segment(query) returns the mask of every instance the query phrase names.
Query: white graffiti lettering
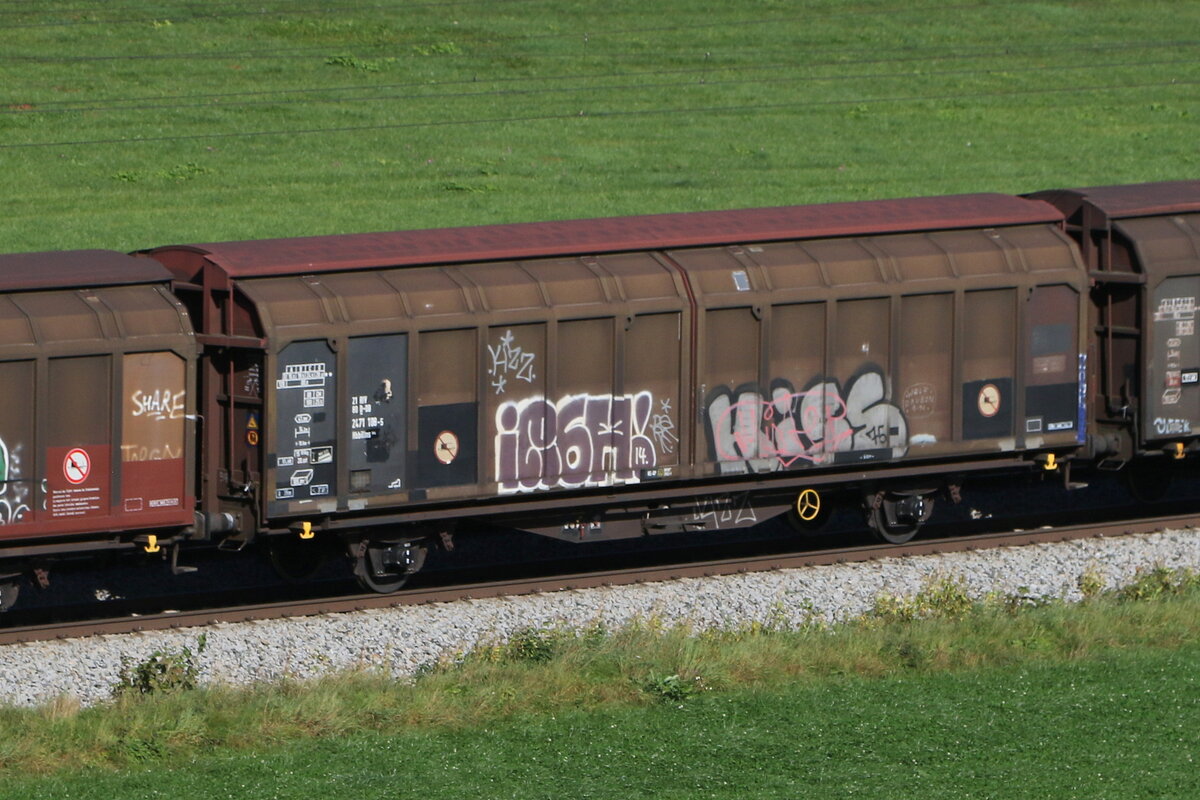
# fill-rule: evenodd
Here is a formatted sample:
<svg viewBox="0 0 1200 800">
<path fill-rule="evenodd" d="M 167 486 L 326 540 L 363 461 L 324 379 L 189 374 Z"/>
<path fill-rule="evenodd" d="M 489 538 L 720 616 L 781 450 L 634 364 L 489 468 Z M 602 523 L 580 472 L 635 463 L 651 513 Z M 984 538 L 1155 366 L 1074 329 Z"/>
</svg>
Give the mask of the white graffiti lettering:
<svg viewBox="0 0 1200 800">
<path fill-rule="evenodd" d="M 750 501 L 750 494 L 745 493 L 734 495 L 707 496 L 698 500 L 691 521 L 718 529 L 725 527 L 741 527 L 759 522 L 757 515 Z"/>
<path fill-rule="evenodd" d="M 889 401 L 888 383 L 877 367 L 869 367 L 852 379 L 845 393 L 834 380 L 819 381 L 806 391 L 796 392 L 789 381 L 777 378 L 766 393 L 756 386 L 744 386 L 735 391 L 722 386 L 711 394 L 707 403 L 710 452 L 723 474 L 776 471 L 804 463 L 829 463 L 839 460 L 839 454 L 852 454 L 854 460 L 902 457 L 908 450 L 907 422 L 902 411 Z"/>
<path fill-rule="evenodd" d="M 179 459 L 183 457 L 182 450 L 178 447 L 173 447 L 168 444 L 158 447 L 152 447 L 134 444 L 123 444 L 121 448 L 123 461 L 129 462 L 153 461 Z"/>
<path fill-rule="evenodd" d="M 11 448 L 0 438 L 0 526 L 29 521 L 30 509 L 27 503 L 30 491 L 28 482 L 20 479 L 22 446 L 18 444 Z"/>
<path fill-rule="evenodd" d="M 249 367 L 245 376 L 243 384 L 243 394 L 257 397 L 261 395 L 261 366 L 257 363 L 253 363 Z"/>
<path fill-rule="evenodd" d="M 173 392 L 169 389 L 159 389 L 146 392 L 137 389 L 129 398 L 132 405 L 131 412 L 132 417 L 148 417 L 156 420 L 179 419 L 183 417 L 185 409 L 184 403 L 185 391 Z"/>
<path fill-rule="evenodd" d="M 1161 435 L 1175 435 L 1190 434 L 1192 431 L 1192 425 L 1189 419 L 1156 417 L 1153 423 L 1156 434 Z"/>
<path fill-rule="evenodd" d="M 507 386 L 508 376 L 531 383 L 535 380 L 534 370 L 535 354 L 531 352 L 526 352 L 519 346 L 513 346 L 514 336 L 511 330 L 507 330 L 497 345 L 488 345 L 491 362 L 488 373 L 493 379 L 491 385 L 497 394 L 505 393 Z"/>
<path fill-rule="evenodd" d="M 651 432 L 659 451 L 666 455 L 673 453 L 675 446 L 679 441 L 675 433 L 675 426 L 671 414 L 671 401 L 668 397 L 660 401 L 660 413 L 653 415 L 651 422 Z"/>
<path fill-rule="evenodd" d="M 496 411 L 495 476 L 501 494 L 538 491 L 553 488 L 573 488 L 615 485 L 640 482 L 640 470 L 652 469 L 658 463 L 655 445 L 649 436 L 652 399 L 650 392 L 644 391 L 633 395 L 589 394 L 567 395 L 555 402 L 539 397 L 502 403 Z"/>
</svg>

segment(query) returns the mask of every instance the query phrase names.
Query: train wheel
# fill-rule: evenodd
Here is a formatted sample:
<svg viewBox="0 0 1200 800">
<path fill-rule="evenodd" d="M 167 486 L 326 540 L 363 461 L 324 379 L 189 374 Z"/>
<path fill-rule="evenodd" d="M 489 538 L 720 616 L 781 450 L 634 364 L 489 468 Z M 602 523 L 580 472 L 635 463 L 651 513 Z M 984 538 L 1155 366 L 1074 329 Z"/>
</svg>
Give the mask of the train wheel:
<svg viewBox="0 0 1200 800">
<path fill-rule="evenodd" d="M 1176 472 L 1172 465 L 1165 463 L 1161 460 L 1140 459 L 1126 465 L 1122 471 L 1125 484 L 1133 498 L 1142 503 L 1153 503 L 1162 500 L 1170 489 Z"/>
<path fill-rule="evenodd" d="M 13 580 L 4 580 L 0 585 L 0 612 L 8 611 L 16 603 L 20 587 L 20 582 Z"/>
<path fill-rule="evenodd" d="M 419 541 L 390 542 L 384 541 L 363 540 L 356 548 L 354 574 L 362 587 L 376 593 L 387 594 L 398 590 L 423 566 L 427 553 L 427 546 Z"/>
<path fill-rule="evenodd" d="M 285 580 L 297 583 L 306 581 L 312 578 L 328 560 L 329 554 L 327 545 L 316 538 L 304 539 L 291 535 L 276 535 L 268 539 L 268 557 L 276 573 Z"/>
<path fill-rule="evenodd" d="M 922 494 L 913 494 L 909 495 L 878 492 L 868 496 L 865 505 L 868 526 L 879 539 L 889 544 L 902 544 L 911 540 L 933 513 L 934 497 Z"/>
<path fill-rule="evenodd" d="M 811 531 L 820 528 L 827 520 L 829 516 L 829 510 L 822 497 L 816 489 L 810 488 L 805 488 L 798 494 L 788 517 L 793 527 L 803 532 Z"/>
</svg>

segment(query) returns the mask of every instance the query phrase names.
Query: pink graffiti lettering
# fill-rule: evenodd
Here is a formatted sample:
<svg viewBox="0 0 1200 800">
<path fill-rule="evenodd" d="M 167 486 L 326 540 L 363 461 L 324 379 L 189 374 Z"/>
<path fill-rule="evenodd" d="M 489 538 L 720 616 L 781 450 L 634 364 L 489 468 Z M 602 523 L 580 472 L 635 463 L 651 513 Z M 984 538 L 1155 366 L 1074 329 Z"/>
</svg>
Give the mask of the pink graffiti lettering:
<svg viewBox="0 0 1200 800">
<path fill-rule="evenodd" d="M 835 462 L 839 454 L 855 454 L 856 460 L 902 456 L 907 450 L 907 423 L 900 409 L 889 402 L 886 380 L 879 370 L 869 369 L 856 377 L 844 394 L 835 381 L 824 381 L 798 393 L 787 380 L 775 380 L 766 393 L 755 386 L 740 387 L 736 392 L 723 387 L 711 394 L 707 404 L 711 453 L 723 474 L 783 470 L 805 463 L 817 464 Z"/>
</svg>

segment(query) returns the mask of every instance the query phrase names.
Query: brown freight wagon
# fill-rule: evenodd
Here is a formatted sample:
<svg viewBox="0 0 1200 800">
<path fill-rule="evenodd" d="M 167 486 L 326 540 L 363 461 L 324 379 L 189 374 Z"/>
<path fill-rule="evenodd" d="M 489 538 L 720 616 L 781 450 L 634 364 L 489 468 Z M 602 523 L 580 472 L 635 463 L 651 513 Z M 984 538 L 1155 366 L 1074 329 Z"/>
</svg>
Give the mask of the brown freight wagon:
<svg viewBox="0 0 1200 800">
<path fill-rule="evenodd" d="M 156 551 L 158 539 L 176 537 L 194 524 L 194 380 L 197 353 L 188 313 L 169 291 L 170 273 L 154 262 L 106 250 L 0 255 L 0 558 L 0 608 L 15 601 L 18 575 L 43 558 L 129 547 L 135 542 Z"/>
<path fill-rule="evenodd" d="M 575 541 L 749 525 L 786 512 L 799 523 L 818 518 L 824 487 L 852 488 L 880 536 L 897 542 L 911 537 L 951 478 L 976 470 L 1048 467 L 1089 446 L 1086 428 L 1088 274 L 1057 210 L 1046 202 L 1001 195 L 969 196 L 167 247 L 146 252 L 175 274 L 175 291 L 192 313 L 201 347 L 198 408 L 203 424 L 198 489 L 208 535 L 234 548 L 258 536 L 340 538 L 348 543 L 364 584 L 390 590 L 419 564 L 424 545 L 478 519 Z"/>
<path fill-rule="evenodd" d="M 859 506 L 880 538 L 903 542 L 929 517 L 936 496 L 961 497 L 961 482 L 973 474 L 1051 470 L 1070 489 L 1072 466 L 1124 470 L 1137 497 L 1159 492 L 1200 445 L 1200 344 L 1194 326 L 1200 283 L 1200 180 L 1045 192 L 1025 198 L 984 195 L 157 248 L 135 257 L 104 251 L 0 255 L 0 609 L 8 607 L 25 576 L 44 584 L 51 560 L 138 548 L 176 557 L 182 544 L 204 541 L 233 551 L 264 538 L 284 569 L 298 572 L 333 546 L 346 548 L 364 585 L 390 591 L 420 566 L 426 546 L 482 521 L 575 541 L 742 527 L 780 516 L 802 528 L 818 525 L 831 501 Z"/>
<path fill-rule="evenodd" d="M 1102 466 L 1116 468 L 1138 459 L 1136 467 L 1126 471 L 1135 493 L 1146 498 L 1162 494 L 1186 454 L 1197 447 L 1196 433 L 1200 431 L 1200 337 L 1196 329 L 1197 299 L 1200 295 L 1200 180 L 1046 191 L 1031 195 L 1057 206 L 1066 216 L 1066 230 L 1078 241 L 1092 286 L 1090 320 L 1092 372 L 1089 405 L 1094 411 L 1093 433 L 1107 456 Z"/>
</svg>

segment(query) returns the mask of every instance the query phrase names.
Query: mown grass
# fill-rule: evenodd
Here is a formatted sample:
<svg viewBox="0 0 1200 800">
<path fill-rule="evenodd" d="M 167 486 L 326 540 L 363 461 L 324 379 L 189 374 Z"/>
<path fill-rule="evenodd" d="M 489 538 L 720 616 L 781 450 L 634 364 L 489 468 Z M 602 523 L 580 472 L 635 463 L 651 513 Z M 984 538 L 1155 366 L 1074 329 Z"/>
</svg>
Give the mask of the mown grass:
<svg viewBox="0 0 1200 800">
<path fill-rule="evenodd" d="M 42 708 L 0 710 L 0 785 L 45 792 L 55 787 L 142 785 L 145 770 L 172 769 L 176 783 L 195 773 L 218 775 L 214 763 L 264 763 L 271 771 L 308 753 L 310 778 L 341 769 L 333 752 L 351 746 L 377 755 L 404 751 L 417 742 L 491 741 L 496 751 L 473 769 L 496 769 L 494 759 L 548 758 L 542 748 L 521 755 L 517 744 L 535 730 L 556 728 L 555 718 L 570 715 L 563 725 L 588 731 L 580 741 L 590 742 L 610 725 L 644 726 L 662 717 L 661 707 L 685 710 L 701 702 L 700 718 L 728 706 L 747 716 L 733 729 L 692 730 L 687 737 L 725 737 L 738 750 L 762 747 L 763 730 L 780 722 L 768 706 L 781 702 L 803 727 L 817 724 L 794 709 L 824 696 L 842 698 L 825 710 L 824 735 L 846 738 L 862 716 L 903 714 L 919 719 L 925 696 L 939 686 L 957 686 L 961 734 L 990 738 L 988 718 L 1004 708 L 1015 685 L 1025 712 L 1078 717 L 1078 696 L 1058 696 L 1061 680 L 1041 684 L 1027 676 L 1106 672 L 1112 686 L 1134 685 L 1150 663 L 1167 696 L 1127 700 L 1121 715 L 1142 715 L 1144 727 L 1163 714 L 1194 715 L 1200 708 L 1194 671 L 1165 672 L 1173 666 L 1200 663 L 1200 576 L 1156 569 L 1121 591 L 1102 591 L 1093 584 L 1088 601 L 1074 607 L 1046 598 L 994 597 L 972 601 L 956 579 L 936 580 L 914 598 L 881 598 L 871 613 L 847 625 L 760 623 L 733 630 L 698 631 L 646 622 L 617 631 L 528 630 L 510 640 L 431 665 L 412 681 L 373 674 L 351 674 L 304 684 L 123 693 L 109 704 L 86 709 L 66 700 Z M 890 746 L 922 750 L 932 762 L 938 745 L 920 728 Z M 1200 733 L 1172 728 L 1167 732 L 1192 746 L 1200 742 Z M 1008 724 L 1045 736 L 1045 726 L 1010 718 Z M 1008 740 L 1004 747 L 1037 749 L 1037 742 Z M 772 781 L 792 775 L 792 765 L 780 764 Z M 831 759 L 840 756 L 824 744 L 809 742 Z M 1087 725 L 1112 711 L 1097 705 Z M 503 742 L 487 736 L 494 730 L 508 731 Z M 32 773 L 48 776 L 32 783 L 22 779 Z M 890 699 L 872 712 L 881 695 Z M 624 757 L 638 758 L 630 744 Z M 794 735 L 780 731 L 791 747 Z M 712 768 L 729 772 L 729 762 Z M 402 769 L 435 769 L 409 764 Z"/>
<path fill-rule="evenodd" d="M 986 190 L 1007 191 L 1193 177 L 1200 163 L 1193 139 L 1200 103 L 1197 50 L 1200 4 L 1159 2 L 912 4 L 890 0 L 712 3 L 697 1 L 591 3 L 539 0 L 437 4 L 325 5 L 314 0 L 244 5 L 62 0 L 0 8 L 6 50 L 0 57 L 0 251 L 100 246 L 126 250 L 166 243 L 736 207 Z"/>
<path fill-rule="evenodd" d="M 483 727 L 394 734 L 358 731 L 333 739 L 299 741 L 267 753 L 218 753 L 199 758 L 155 763 L 117 774 L 57 775 L 34 781 L 22 779 L 0 786 L 0 796 L 30 798 L 283 798 L 320 796 L 338 800 L 360 800 L 364 797 L 663 798 L 1075 798 L 1187 798 L 1200 792 L 1195 756 L 1196 675 L 1200 651 L 1195 645 L 1179 651 L 1111 651 L 1099 659 L 949 673 L 915 674 L 887 681 L 845 676 L 817 684 L 706 695 L 689 702 L 501 720 Z"/>
</svg>

